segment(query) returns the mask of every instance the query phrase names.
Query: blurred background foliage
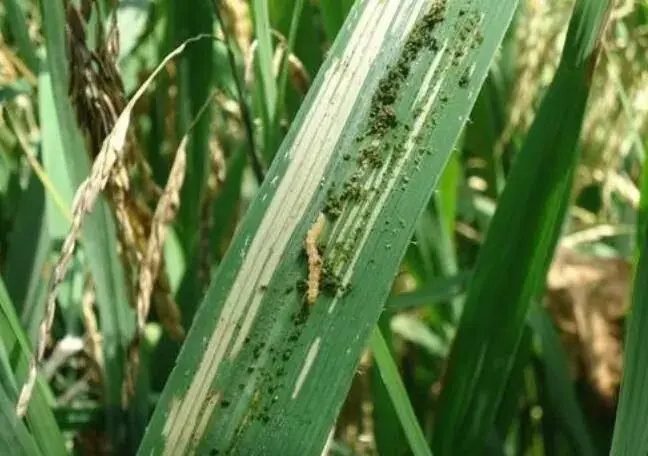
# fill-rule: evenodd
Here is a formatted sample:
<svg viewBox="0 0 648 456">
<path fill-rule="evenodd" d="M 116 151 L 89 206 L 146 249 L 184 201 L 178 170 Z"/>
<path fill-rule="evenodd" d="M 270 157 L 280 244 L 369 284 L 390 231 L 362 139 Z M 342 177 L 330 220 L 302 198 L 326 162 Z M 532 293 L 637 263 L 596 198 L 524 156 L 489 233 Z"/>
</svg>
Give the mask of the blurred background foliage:
<svg viewBox="0 0 648 456">
<path fill-rule="evenodd" d="M 217 21 L 213 19 L 211 2 L 200 0 L 190 6 L 169 0 L 123 0 L 115 9 L 119 32 L 115 63 L 123 82 L 115 98 L 128 99 L 163 58 L 183 40 L 201 33 L 216 33 L 218 41 L 201 40 L 168 64 L 133 111 L 130 180 L 126 198 L 150 209 L 152 194 L 165 186 L 178 144 L 207 99 L 209 107 L 196 123 L 188 147 L 187 170 L 177 217 L 164 247 L 164 270 L 169 282 L 156 289 L 140 362 L 144 390 L 140 392 L 140 432 L 166 380 L 198 304 L 267 168 L 352 4 L 352 0 L 222 0 Z M 542 305 L 534 307 L 519 352 L 507 397 L 496 419 L 498 431 L 489 447 L 496 454 L 585 454 L 590 448 L 604 454 L 610 447 L 622 369 L 624 324 L 629 304 L 633 266 L 646 216 L 646 177 L 642 177 L 648 117 L 648 3 L 620 0 L 614 5 L 593 82 L 579 146 L 582 150 L 566 222 L 547 278 Z M 557 68 L 573 1 L 524 0 L 498 53 L 442 180 L 418 224 L 380 323 L 423 431 L 431 432 L 442 375 L 466 286 L 514 157 L 524 141 L 539 104 Z M 0 293 L 7 322 L 12 312 L 23 331 L 23 344 L 34 345 L 53 265 L 70 225 L 70 210 L 79 172 L 64 152 L 76 131 L 65 136 L 55 98 L 71 88 L 61 86 L 54 66 L 63 63 L 46 44 L 47 26 L 43 5 L 31 0 L 5 0 L 0 7 L 0 267 L 6 294 Z M 133 328 L 109 323 L 101 299 L 85 245 L 75 255 L 61 290 L 40 384 L 68 447 L 79 454 L 107 453 L 112 438 L 102 407 L 120 395 L 122 379 L 111 377 L 105 344 L 126 352 Z M 408 448 L 394 419 L 394 412 L 368 351 L 362 360 L 328 446 L 330 454 L 405 454 Z M 96 1 L 87 20 L 81 20 L 88 51 L 99 53 L 113 14 L 112 2 Z M 129 270 L 126 249 L 110 229 L 123 269 Z M 571 423 L 585 418 L 584 435 L 576 436 Z M 267 8 L 269 23 L 260 22 L 254 8 Z M 146 226 L 145 211 L 125 215 Z M 106 399 L 106 382 L 114 382 L 112 399 Z M 130 436 L 134 448 L 142 434 Z M 71 65 L 67 72 L 86 71 Z M 118 232 L 125 221 L 117 217 Z M 122 309 L 128 320 L 132 310 Z"/>
</svg>

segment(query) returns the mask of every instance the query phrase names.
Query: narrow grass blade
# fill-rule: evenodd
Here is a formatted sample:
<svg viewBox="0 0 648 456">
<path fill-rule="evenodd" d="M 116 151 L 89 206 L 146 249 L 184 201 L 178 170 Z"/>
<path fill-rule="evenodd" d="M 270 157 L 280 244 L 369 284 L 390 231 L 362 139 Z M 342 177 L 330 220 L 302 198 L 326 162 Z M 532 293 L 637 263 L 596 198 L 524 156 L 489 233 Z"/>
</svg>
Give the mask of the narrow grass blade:
<svg viewBox="0 0 648 456">
<path fill-rule="evenodd" d="M 273 48 L 268 6 L 268 2 L 263 0 L 254 0 L 252 4 L 255 33 L 258 47 L 258 66 L 261 76 L 261 81 L 264 97 L 264 105 L 268 112 L 270 122 L 276 110 L 277 94 L 277 88 L 272 65 Z"/>
<path fill-rule="evenodd" d="M 210 106 L 202 116 L 193 129 L 187 152 L 187 164 L 186 179 L 181 192 L 181 201 L 176 225 L 178 234 L 187 257 L 192 254 L 196 246 L 202 196 L 209 156 L 209 138 L 212 115 Z M 213 58 L 214 50 L 213 40 L 201 40 L 191 45 L 178 60 L 178 92 L 176 109 L 177 115 L 176 133 L 179 140 L 187 131 L 212 91 L 214 72 Z M 211 33 L 213 28 L 212 7 L 209 0 L 200 0 L 193 3 L 192 8 L 187 8 L 185 4 L 172 1 L 175 45 L 191 37 Z"/>
<path fill-rule="evenodd" d="M 47 384 L 39 376 L 26 416 L 26 420 L 37 444 L 43 454 L 55 456 L 62 456 L 67 455 L 64 440 L 52 412 L 50 404 L 53 400 L 51 393 Z M 0 342 L 8 355 L 16 385 L 21 385 L 26 381 L 32 350 L 30 344 L 22 328 L 5 288 L 4 283 L 0 280 Z M 17 391 L 9 399 L 12 404 L 10 412 L 15 416 L 14 404 L 17 397 Z M 0 454 L 13 454 L 13 453 L 0 451 Z M 0 424 L 0 428 L 4 429 L 4 425 Z M 3 439 L 0 435 L 0 443 Z"/>
<path fill-rule="evenodd" d="M 35 76 L 38 72 L 39 68 L 39 63 L 36 55 L 34 43 L 30 40 L 29 36 L 28 25 L 25 13 L 22 6 L 18 0 L 7 0 L 4 4 L 8 19 L 8 24 L 18 46 L 20 56 L 30 70 Z"/>
<path fill-rule="evenodd" d="M 283 51 L 283 56 L 279 71 L 277 87 L 277 97 L 276 112 L 274 116 L 274 124 L 272 132 L 271 144 L 278 144 L 281 136 L 281 122 L 285 115 L 286 94 L 288 78 L 288 62 L 289 56 L 293 51 L 304 4 L 304 0 L 296 0 L 293 9 L 293 13 L 291 18 L 289 34 L 287 42 Z"/>
<path fill-rule="evenodd" d="M 36 450 L 35 442 L 25 426 L 16 426 L 16 423 L 7 424 L 7 422 L 15 421 L 20 422 L 13 409 L 11 399 L 17 397 L 17 388 L 14 376 L 8 359 L 8 355 L 1 341 L 0 342 L 0 409 L 0 415 L 4 415 L 0 420 L 3 428 L 0 432 L 0 448 L 9 444 L 17 448 L 22 448 L 23 452 L 29 447 L 33 447 L 32 452 Z M 17 450 L 8 446 L 9 450 L 6 447 L 3 454 L 10 454 Z M 4 436 L 3 431 L 8 433 Z M 11 433 L 6 431 L 12 431 Z"/>
<path fill-rule="evenodd" d="M 419 346 L 430 355 L 441 359 L 446 357 L 449 347 L 448 342 L 435 332 L 425 323 L 418 317 L 405 313 L 392 317 L 390 323 L 390 327 L 393 333 L 401 337 L 405 340 Z"/>
<path fill-rule="evenodd" d="M 252 5 L 253 18 L 256 42 L 257 46 L 255 58 L 255 66 L 257 70 L 257 75 L 260 79 L 258 86 L 262 99 L 258 100 L 258 104 L 261 108 L 263 130 L 265 139 L 264 150 L 266 158 L 270 158 L 274 154 L 275 150 L 271 149 L 270 138 L 272 137 L 274 128 L 274 117 L 277 110 L 277 85 L 272 65 L 273 55 L 272 37 L 270 25 L 269 13 L 267 0 L 253 0 Z"/>
<path fill-rule="evenodd" d="M 558 335 L 549 316 L 544 308 L 535 305 L 529 316 L 528 322 L 540 342 L 540 362 L 543 369 L 549 404 L 554 414 L 558 419 L 562 428 L 564 428 L 569 436 L 577 455 L 593 455 L 597 454 L 584 416 L 573 387 L 573 382 L 569 375 L 566 356 Z"/>
<path fill-rule="evenodd" d="M 404 293 L 391 297 L 385 305 L 386 309 L 394 311 L 401 311 L 425 305 L 431 305 L 456 298 L 465 292 L 472 276 L 470 272 L 462 272 L 454 276 L 437 278 L 426 282 L 421 288 L 411 292 Z"/>
<path fill-rule="evenodd" d="M 356 3 L 307 97 L 215 276 L 159 401 L 139 451 L 139 455 L 226 452 L 245 454 L 318 454 L 322 449 L 350 384 L 360 356 L 381 313 L 395 273 L 410 241 L 415 223 L 428 202 L 460 132 L 516 6 L 516 0 L 499 1 L 430 2 L 426 0 L 387 0 Z M 310 264 L 304 253 L 306 237 L 323 212 L 327 214 L 318 240 L 325 268 L 321 290 L 317 287 L 318 259 L 311 253 Z M 308 305 L 302 283 L 310 278 L 310 293 L 316 303 Z"/>
<path fill-rule="evenodd" d="M 539 109 L 522 149 L 517 156 L 489 229 L 488 236 L 480 252 L 456 338 L 451 353 L 437 414 L 434 451 L 440 455 L 473 454 L 480 452 L 486 440 L 505 386 L 525 324 L 530 301 L 541 289 L 561 227 L 578 158 L 578 141 L 600 38 L 605 25 L 610 1 L 580 0 L 575 6 L 559 69 Z"/>
<path fill-rule="evenodd" d="M 299 22 L 297 26 L 296 35 L 292 49 L 293 54 L 303 65 L 306 72 L 309 76 L 315 76 L 319 70 L 330 46 L 330 42 L 322 43 L 322 32 L 321 28 L 322 18 L 320 8 L 321 2 L 315 3 L 304 0 Z M 285 37 L 290 37 L 290 30 L 293 23 L 293 8 L 299 0 L 272 0 L 270 11 L 271 26 L 276 29 Z M 300 107 L 303 100 L 303 92 L 289 83 L 284 93 L 285 112 L 287 120 L 292 120 Z M 278 96 L 278 102 L 282 99 Z"/>
<path fill-rule="evenodd" d="M 645 241 L 643 234 L 646 230 L 648 226 L 648 166 L 646 166 L 646 162 L 644 159 L 644 164 L 642 165 L 640 185 L 640 196 L 639 207 L 637 213 L 636 245 L 636 252 L 635 256 L 637 256 L 639 251 L 641 251 L 643 244 Z M 641 143 L 637 140 L 637 149 Z"/>
<path fill-rule="evenodd" d="M 648 451 L 648 390 L 648 352 L 645 348 L 645 333 L 648 322 L 648 243 L 644 237 L 634 278 L 632 305 L 626 326 L 627 330 L 625 341 L 624 370 L 614 430 L 611 455 L 616 456 L 624 456 L 645 455 Z"/>
<path fill-rule="evenodd" d="M 443 268 L 448 270 L 443 272 L 457 273 L 456 268 L 457 268 L 453 245 L 454 245 L 454 235 L 455 221 L 458 202 L 458 187 L 462 171 L 461 164 L 458 153 L 453 153 L 448 163 L 440 180 L 438 190 L 435 194 L 436 198 L 436 205 L 438 206 L 439 217 L 449 245 L 447 256 L 452 258 L 444 258 L 444 263 L 449 264 Z"/>
<path fill-rule="evenodd" d="M 164 71 L 158 78 L 153 89 L 154 93 L 150 98 L 150 105 L 147 117 L 151 120 L 151 124 L 148 136 L 143 142 L 147 152 L 147 160 L 151 168 L 155 181 L 160 185 L 167 180 L 169 169 L 169 160 L 165 153 L 168 139 L 176 138 L 183 133 L 177 133 L 169 138 L 168 116 L 170 111 L 175 110 L 177 115 L 178 106 L 169 96 L 169 92 L 172 81 L 172 77 Z M 155 16 L 154 27 L 155 33 L 151 40 L 151 54 L 156 56 L 154 61 L 158 61 L 165 55 L 173 49 L 175 37 L 174 21 L 176 20 L 176 14 L 174 8 L 175 2 L 169 1 L 163 1 L 156 5 L 157 14 Z"/>
<path fill-rule="evenodd" d="M 432 455 L 428 444 L 416 418 L 400 376 L 389 349 L 381 333 L 380 329 L 376 327 L 373 332 L 370 341 L 370 347 L 372 351 L 384 384 L 390 396 L 401 425 L 404 431 L 414 456 Z"/>
<path fill-rule="evenodd" d="M 228 161 L 227 176 L 220 194 L 215 200 L 213 208 L 213 213 L 217 215 L 219 223 L 214 223 L 210 235 L 210 247 L 211 251 L 219 251 L 221 246 L 226 242 L 227 236 L 230 236 L 233 231 L 236 224 L 236 213 L 237 205 L 240 201 L 242 185 L 246 163 L 246 156 L 244 150 L 239 150 L 234 152 Z M 222 252 L 217 258 L 220 262 L 222 256 Z"/>
<path fill-rule="evenodd" d="M 87 255 L 88 262 L 95 284 L 102 329 L 102 342 L 104 350 L 106 374 L 104 379 L 106 388 L 106 409 L 109 416 L 108 426 L 114 437 L 120 424 L 115 413 L 121 406 L 121 389 L 124 376 L 123 370 L 126 349 L 132 337 L 134 326 L 133 310 L 129 308 L 124 280 L 124 273 L 118 258 L 115 225 L 106 203 L 101 198 L 94 210 L 86 219 L 81 241 Z M 89 174 L 90 165 L 83 138 L 79 132 L 68 96 L 68 74 L 65 38 L 65 19 L 62 1 L 41 1 L 47 55 L 47 63 L 51 77 L 54 99 L 66 163 L 71 181 L 76 188 Z"/>
<path fill-rule="evenodd" d="M 519 417 L 521 397 L 523 396 L 525 387 L 525 376 L 527 373 L 532 351 L 532 330 L 525 326 L 519 346 L 515 355 L 515 359 L 506 385 L 506 394 L 499 405 L 493 426 L 489 432 L 489 436 L 494 434 L 498 439 L 494 440 L 504 442 L 508 435 L 510 427 L 514 424 L 520 422 L 515 419 Z"/>
<path fill-rule="evenodd" d="M 9 398 L 4 388 L 0 387 L 0 453 L 5 455 L 18 456 L 36 456 L 47 453 L 40 452 L 33 438 L 22 421 L 16 415 L 13 404 Z M 0 371 L 0 375 L 5 374 Z"/>
<path fill-rule="evenodd" d="M 20 315 L 20 319 L 31 341 L 35 341 L 37 328 L 43 314 L 47 279 L 45 268 L 46 261 L 51 250 L 51 242 L 45 217 L 45 197 L 43 187 L 36 177 L 32 175 L 27 189 L 22 196 L 16 216 L 12 233 L 9 239 L 9 247 L 4 267 L 3 277 L 6 283 L 9 295 L 16 306 L 16 312 Z"/>
<path fill-rule="evenodd" d="M 36 454 L 37 450 L 35 442 L 33 438 L 29 433 L 25 425 L 19 420 L 14 411 L 12 401 L 17 395 L 17 388 L 13 372 L 9 363 L 8 356 L 1 340 L 0 342 L 0 427 L 0 448 L 4 452 L 1 454 Z"/>
<path fill-rule="evenodd" d="M 409 449 L 409 445 L 404 433 L 402 426 L 395 426 L 399 421 L 395 408 L 377 365 L 373 362 L 370 368 L 371 395 L 373 426 L 373 431 L 375 442 L 376 450 L 379 455 L 403 455 L 407 453 Z M 393 353 L 393 336 L 390 330 L 390 317 L 384 313 L 380 318 L 377 327 L 381 333 L 389 351 Z"/>
<path fill-rule="evenodd" d="M 501 73 L 502 63 L 491 68 L 488 77 L 477 100 L 471 116 L 471 123 L 467 126 L 464 149 L 471 157 L 476 157 L 484 163 L 483 169 L 479 172 L 478 176 L 484 179 L 486 186 L 485 194 L 491 198 L 496 198 L 502 190 L 503 173 L 502 166 L 502 156 L 505 151 L 501 151 L 500 139 L 506 127 L 509 101 L 507 90 L 508 86 Z"/>
<path fill-rule="evenodd" d="M 63 239 L 70 228 L 70 209 L 72 205 L 73 193 L 68 168 L 65 161 L 65 157 L 54 98 L 51 76 L 47 71 L 43 70 L 38 74 L 38 93 L 39 121 L 41 133 L 41 147 L 43 167 L 57 192 L 57 196 L 46 191 L 46 209 L 47 229 L 52 239 Z"/>
<path fill-rule="evenodd" d="M 430 278 L 441 275 L 437 270 L 435 262 L 436 245 L 435 240 L 441 237 L 438 231 L 438 226 L 435 222 L 433 211 L 428 208 L 420 217 L 415 228 L 413 240 L 408 249 L 405 260 L 411 274 L 416 278 L 418 282 L 427 282 Z"/>
</svg>

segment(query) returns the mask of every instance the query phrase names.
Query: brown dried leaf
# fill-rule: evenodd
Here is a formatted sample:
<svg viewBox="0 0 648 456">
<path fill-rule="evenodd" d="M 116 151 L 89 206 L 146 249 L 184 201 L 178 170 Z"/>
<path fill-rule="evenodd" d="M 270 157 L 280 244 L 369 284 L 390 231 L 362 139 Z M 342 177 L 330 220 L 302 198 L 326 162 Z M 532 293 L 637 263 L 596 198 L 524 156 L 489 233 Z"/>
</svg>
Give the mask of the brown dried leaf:
<svg viewBox="0 0 648 456">
<path fill-rule="evenodd" d="M 147 244 L 146 251 L 141 263 L 139 277 L 138 292 L 136 304 L 137 314 L 137 325 L 139 332 L 143 333 L 150 306 L 151 298 L 163 258 L 163 249 L 168 227 L 175 217 L 179 206 L 179 194 L 184 180 L 186 168 L 186 148 L 189 136 L 184 136 L 179 146 L 169 176 L 166 186 L 156 208 L 153 218 L 150 237 Z M 170 325 L 174 329 L 180 322 L 171 320 Z M 178 312 L 173 318 L 180 317 Z M 169 311 L 168 315 L 173 315 Z"/>
</svg>

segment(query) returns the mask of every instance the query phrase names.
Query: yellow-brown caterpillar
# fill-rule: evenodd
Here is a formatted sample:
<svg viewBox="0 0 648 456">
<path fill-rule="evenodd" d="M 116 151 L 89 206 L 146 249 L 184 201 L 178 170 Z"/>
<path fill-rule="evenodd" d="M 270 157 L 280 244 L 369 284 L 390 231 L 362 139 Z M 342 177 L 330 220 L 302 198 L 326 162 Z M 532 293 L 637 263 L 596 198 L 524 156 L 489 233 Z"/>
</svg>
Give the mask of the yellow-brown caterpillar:
<svg viewBox="0 0 648 456">
<path fill-rule="evenodd" d="M 306 236 L 305 247 L 308 260 L 308 276 L 306 297 L 309 304 L 313 305 L 319 294 L 319 289 L 320 279 L 322 272 L 323 261 L 318 250 L 317 241 L 324 226 L 325 220 L 324 215 L 320 213 L 316 221 L 308 231 Z"/>
</svg>

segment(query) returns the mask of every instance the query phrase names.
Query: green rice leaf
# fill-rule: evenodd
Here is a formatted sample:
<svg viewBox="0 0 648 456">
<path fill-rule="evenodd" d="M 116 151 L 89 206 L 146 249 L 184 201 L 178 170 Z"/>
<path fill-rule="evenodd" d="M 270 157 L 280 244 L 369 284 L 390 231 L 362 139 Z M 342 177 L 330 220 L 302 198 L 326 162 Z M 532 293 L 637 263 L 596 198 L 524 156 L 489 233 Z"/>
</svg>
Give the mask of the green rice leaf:
<svg viewBox="0 0 648 456">
<path fill-rule="evenodd" d="M 143 454 L 221 453 L 262 454 L 317 454 L 323 447 L 351 381 L 357 362 L 371 335 L 416 222 L 430 198 L 485 77 L 492 58 L 518 2 L 462 1 L 445 4 L 423 0 L 358 1 L 348 18 L 243 221 L 214 278 L 159 401 L 138 453 Z M 324 261 L 323 283 L 318 291 L 315 245 L 318 241 Z M 310 270 L 304 251 L 307 236 L 311 260 Z M 311 276 L 310 292 L 301 286 Z"/>
<path fill-rule="evenodd" d="M 621 455 L 626 456 L 643 455 L 648 452 L 648 396 L 645 391 L 648 386 L 648 353 L 645 349 L 645 329 L 648 322 L 648 242 L 644 239 L 641 249 L 635 274 L 632 301 L 632 305 L 626 326 L 627 330 L 625 342 L 624 364 L 624 372 L 615 422 L 612 446 L 610 454 L 614 456 Z"/>
<path fill-rule="evenodd" d="M 599 39 L 606 23 L 609 1 L 579 0 L 574 9 L 560 65 L 540 107 L 522 148 L 515 160 L 488 231 L 488 236 L 479 254 L 455 341 L 452 348 L 436 419 L 434 452 L 441 455 L 478 453 L 487 439 L 523 332 L 530 302 L 541 289 L 561 228 L 578 158 L 578 142 L 592 75 L 598 52 Z"/>
<path fill-rule="evenodd" d="M 418 456 L 432 455 L 427 442 L 415 415 L 400 376 L 389 349 L 381 333 L 380 329 L 376 327 L 373 332 L 370 341 L 370 346 L 384 384 L 391 399 L 400 422 L 409 443 L 413 455 Z"/>
<path fill-rule="evenodd" d="M 6 391 L 7 397 L 11 405 L 10 410 L 5 412 L 5 419 L 11 421 L 16 418 L 15 405 L 18 395 L 18 387 L 26 380 L 32 351 L 31 345 L 22 328 L 3 282 L 0 279 L 0 344 L 6 353 L 12 372 L 12 378 L 7 381 L 15 386 L 10 391 Z M 51 405 L 54 400 L 46 382 L 39 375 L 26 415 L 26 421 L 41 453 L 54 456 L 62 456 L 67 455 L 64 440 L 52 412 Z M 13 425 L 0 423 L 0 434 L 5 430 L 9 430 Z M 12 442 L 0 435 L 0 449 L 2 444 Z M 11 455 L 15 453 L 0 450 L 0 454 Z M 22 432 L 19 425 L 15 430 L 16 434 Z"/>
</svg>

